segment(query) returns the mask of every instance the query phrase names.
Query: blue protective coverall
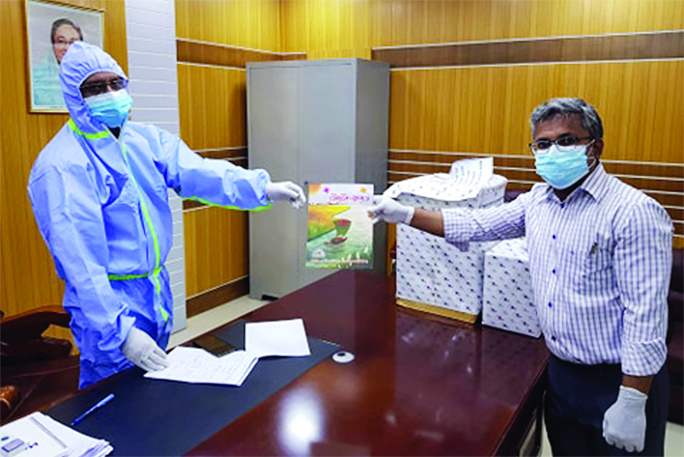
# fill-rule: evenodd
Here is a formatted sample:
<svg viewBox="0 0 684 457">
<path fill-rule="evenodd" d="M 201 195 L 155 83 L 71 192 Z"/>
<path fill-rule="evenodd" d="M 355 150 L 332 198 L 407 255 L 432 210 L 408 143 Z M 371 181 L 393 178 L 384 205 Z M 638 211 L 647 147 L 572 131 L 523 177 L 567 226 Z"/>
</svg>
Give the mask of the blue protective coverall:
<svg viewBox="0 0 684 457">
<path fill-rule="evenodd" d="M 97 47 L 76 41 L 62 60 L 60 79 L 71 118 L 41 152 L 31 170 L 28 190 L 37 224 L 54 260 L 58 276 L 66 281 L 63 307 L 71 314 L 71 329 L 80 352 L 80 387 L 85 386 L 132 366 L 120 349 L 133 325 L 147 333 L 164 349 L 172 327 L 172 296 L 164 263 L 172 245 L 172 217 L 166 188 L 173 188 L 180 196 L 222 206 L 258 211 L 271 206 L 264 190 L 271 178 L 265 170 L 245 170 L 226 161 L 205 159 L 194 153 L 176 136 L 154 126 L 131 122 L 124 123 L 118 139 L 100 122 L 92 117 L 79 90 L 80 85 L 95 72 L 108 71 L 125 78 L 122 69 L 110 56 Z"/>
</svg>

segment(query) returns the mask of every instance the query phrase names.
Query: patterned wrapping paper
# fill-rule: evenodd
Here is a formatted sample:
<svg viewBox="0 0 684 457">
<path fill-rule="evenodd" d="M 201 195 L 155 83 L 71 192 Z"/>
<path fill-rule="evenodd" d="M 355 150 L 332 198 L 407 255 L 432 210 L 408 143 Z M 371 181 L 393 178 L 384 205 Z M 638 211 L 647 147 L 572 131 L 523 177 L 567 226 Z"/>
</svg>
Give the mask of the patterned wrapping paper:
<svg viewBox="0 0 684 457">
<path fill-rule="evenodd" d="M 525 238 L 519 238 L 500 242 L 485 253 L 484 302 L 482 321 L 484 325 L 535 337 L 539 337 L 542 334 L 537 314 L 534 299 L 528 262 L 529 262 Z"/>
<path fill-rule="evenodd" d="M 478 315 L 482 308 L 484 261 L 484 252 L 498 242 L 472 243 L 455 246 L 448 243 L 442 238 L 421 231 L 400 223 L 397 227 L 397 297 L 419 303 L 436 306 L 472 315 Z M 483 208 L 502 204 L 507 179 L 498 175 L 493 175 L 475 198 L 456 201 L 450 201 L 420 196 L 405 192 L 400 194 L 397 199 L 402 204 L 429 210 L 438 210 L 444 208 Z M 443 189 L 431 182 L 434 188 L 427 189 L 422 185 L 426 181 L 416 177 L 416 184 L 421 186 L 421 193 L 443 194 Z"/>
</svg>

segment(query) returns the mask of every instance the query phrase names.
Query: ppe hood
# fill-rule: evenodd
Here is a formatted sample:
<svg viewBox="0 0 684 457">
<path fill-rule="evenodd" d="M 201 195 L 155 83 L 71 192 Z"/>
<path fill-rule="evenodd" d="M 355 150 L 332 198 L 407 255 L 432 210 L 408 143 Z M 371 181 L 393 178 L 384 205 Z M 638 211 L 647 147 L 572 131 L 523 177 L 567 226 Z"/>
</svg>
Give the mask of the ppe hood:
<svg viewBox="0 0 684 457">
<path fill-rule="evenodd" d="M 93 118 L 89 109 L 85 103 L 79 89 L 82 83 L 93 74 L 100 72 L 112 72 L 125 79 L 128 79 L 122 69 L 114 59 L 99 47 L 80 41 L 76 41 L 69 48 L 62 60 L 60 67 L 60 80 L 66 104 L 71 117 L 78 128 L 85 133 L 94 133 L 104 131 L 108 128 L 99 121 Z"/>
</svg>

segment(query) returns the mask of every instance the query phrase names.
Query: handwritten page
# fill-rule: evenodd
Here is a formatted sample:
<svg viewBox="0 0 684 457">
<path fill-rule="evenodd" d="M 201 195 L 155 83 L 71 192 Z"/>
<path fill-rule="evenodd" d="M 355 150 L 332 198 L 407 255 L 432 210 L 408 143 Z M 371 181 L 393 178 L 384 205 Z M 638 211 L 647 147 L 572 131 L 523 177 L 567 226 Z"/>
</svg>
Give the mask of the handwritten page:
<svg viewBox="0 0 684 457">
<path fill-rule="evenodd" d="M 304 326 L 303 319 L 297 319 L 267 322 L 245 323 L 245 344 L 246 352 L 254 357 L 281 356 L 307 356 L 311 354 Z"/>
<path fill-rule="evenodd" d="M 145 377 L 149 378 L 194 383 L 218 384 L 240 386 L 257 363 L 257 359 L 243 351 L 235 351 L 221 357 L 217 357 L 200 348 L 177 347 L 169 353 L 167 359 L 170 365 L 164 370 L 146 372 Z"/>
</svg>

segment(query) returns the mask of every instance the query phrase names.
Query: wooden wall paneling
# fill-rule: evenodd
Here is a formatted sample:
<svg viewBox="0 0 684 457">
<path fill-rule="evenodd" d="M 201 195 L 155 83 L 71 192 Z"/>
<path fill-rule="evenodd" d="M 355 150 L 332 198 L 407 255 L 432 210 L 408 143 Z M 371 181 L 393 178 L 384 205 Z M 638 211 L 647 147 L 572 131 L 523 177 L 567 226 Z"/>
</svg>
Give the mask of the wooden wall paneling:
<svg viewBox="0 0 684 457">
<path fill-rule="evenodd" d="M 560 0 L 545 2 L 530 0 L 512 2 L 499 0 L 458 2 L 450 0 L 336 0 L 330 1 L 308 0 L 293 0 L 282 3 L 283 50 L 296 51 L 308 50 L 319 57 L 336 49 L 362 49 L 366 47 L 519 38 L 637 32 L 647 32 L 655 30 L 678 30 L 684 28 L 684 15 L 683 2 L 664 0 L 655 1 L 647 0 L 618 1 Z"/>
<path fill-rule="evenodd" d="M 186 289 L 187 300 L 200 291 L 197 271 L 198 271 L 197 250 L 194 246 L 192 248 L 190 243 L 194 243 L 198 238 L 198 232 L 197 223 L 198 219 L 193 212 L 183 211 L 183 218 L 184 239 L 185 251 Z"/>
<path fill-rule="evenodd" d="M 205 126 L 205 140 L 204 147 L 209 148 L 215 148 L 227 145 L 231 145 L 229 135 L 232 133 L 229 127 L 231 119 L 231 109 L 227 102 L 228 86 L 233 82 L 229 70 L 208 67 L 202 70 L 204 78 L 204 87 L 202 87 L 204 101 L 203 110 Z"/>
<path fill-rule="evenodd" d="M 2 101 L 0 140 L 0 168 L 2 188 L 0 192 L 0 210 L 2 214 L 0 225 L 2 268 L 0 275 L 0 305 L 6 314 L 11 315 L 48 304 L 61 304 L 64 284 L 57 278 L 53 261 L 37 228 L 28 196 L 26 191 L 30 169 L 37 155 L 68 119 L 66 114 L 29 113 L 26 55 L 27 47 L 25 36 L 25 2 L 21 0 L 0 1 L 0 24 L 5 38 L 0 44 L 3 61 L 1 73 L 0 97 Z M 105 48 L 126 70 L 127 58 L 124 7 L 123 2 L 105 0 L 97 1 L 64 1 L 58 3 L 105 10 Z M 70 331 L 65 329 L 50 329 L 49 335 L 62 338 L 70 336 Z"/>
<path fill-rule="evenodd" d="M 684 84 L 675 84 L 668 86 L 671 82 L 684 79 L 684 62 L 674 65 L 668 65 L 664 62 L 655 64 L 655 79 L 658 83 L 650 89 L 654 99 L 654 107 L 658 114 L 657 119 L 653 126 L 653 146 L 650 159 L 655 162 L 664 161 L 675 163 L 684 163 L 684 134 L 682 126 L 684 125 L 684 115 L 681 102 L 684 101 Z M 660 148 L 665 151 L 674 151 L 667 160 L 661 159 Z"/>
<path fill-rule="evenodd" d="M 283 53 L 259 50 L 216 43 L 204 42 L 182 38 L 177 38 L 177 62 L 201 64 L 226 67 L 245 68 L 247 62 L 306 59 L 306 53 Z"/>
<path fill-rule="evenodd" d="M 684 222 L 684 209 L 669 209 L 668 212 L 673 220 L 680 221 Z"/>
<path fill-rule="evenodd" d="M 305 21 L 305 4 L 300 1 L 289 1 L 285 2 L 281 2 L 281 21 L 282 25 L 281 42 L 281 46 L 280 50 L 285 51 L 301 51 L 307 48 L 304 44 L 305 33 L 301 30 Z"/>
<path fill-rule="evenodd" d="M 185 230 L 186 244 L 187 294 L 189 298 L 215 288 L 246 275 L 248 262 L 246 231 L 246 213 L 211 207 L 205 207 L 184 211 L 184 223 L 189 224 Z"/>
<path fill-rule="evenodd" d="M 248 212 L 233 212 L 231 215 L 231 232 L 235 234 L 234 239 L 238 241 L 233 243 L 231 249 L 233 253 L 230 257 L 231 260 L 232 278 L 239 278 L 249 274 L 249 251 L 248 228 Z"/>
<path fill-rule="evenodd" d="M 527 144 L 530 140 L 529 115 L 538 104 L 554 96 L 580 96 L 595 105 L 604 122 L 606 147 L 604 159 L 682 163 L 680 144 L 684 143 L 683 131 L 669 126 L 684 125 L 684 108 L 675 102 L 681 94 L 680 82 L 684 74 L 684 61 L 664 62 L 634 62 L 603 64 L 574 64 L 488 68 L 484 67 L 466 67 L 449 69 L 392 71 L 390 149 L 409 149 L 516 154 L 527 154 Z M 441 130 L 452 131 L 452 142 Z M 662 136 L 655 133 L 667 127 L 667 134 Z M 446 90 L 447 85 L 459 90 Z M 446 124 L 451 121 L 451 130 Z"/>
<path fill-rule="evenodd" d="M 675 30 L 684 28 L 684 16 L 683 3 L 679 1 L 619 0 L 562 0 L 546 1 L 524 0 L 519 1 L 495 0 L 471 1 L 433 0 L 408 1 L 396 0 L 370 1 L 369 11 L 371 18 L 370 47 L 396 45 L 540 37 L 635 32 L 658 30 Z"/>
<path fill-rule="evenodd" d="M 360 58 L 370 58 L 370 47 L 369 43 L 370 25 L 369 4 L 368 0 L 356 1 L 334 1 L 299 0 L 282 2 L 282 14 L 284 26 L 283 51 L 301 51 L 306 50 L 310 59 L 355 57 Z"/>
<path fill-rule="evenodd" d="M 176 0 L 176 17 L 177 37 L 182 38 L 272 51 L 276 52 L 280 50 L 281 30 L 280 12 L 281 4 L 280 0 Z"/>
<path fill-rule="evenodd" d="M 231 138 L 235 138 L 234 143 L 237 145 L 247 145 L 247 113 L 246 108 L 247 104 L 246 95 L 246 73 L 238 72 L 233 72 L 234 83 L 230 85 L 231 90 L 230 97 L 230 105 L 233 109 L 232 117 L 233 121 L 231 124 L 235 130 L 231 135 Z"/>
<path fill-rule="evenodd" d="M 221 244 L 214 244 L 209 229 L 211 227 L 218 232 L 219 227 L 213 225 L 210 216 L 218 209 L 206 208 L 191 212 L 188 216 L 196 218 L 196 237 L 190 246 L 196 251 L 196 265 L 197 269 L 194 271 L 186 271 L 186 277 L 193 276 L 196 278 L 193 282 L 197 284 L 197 290 L 187 290 L 187 294 L 190 298 L 197 293 L 211 288 L 208 275 L 211 271 L 220 268 L 216 266 L 218 258 L 221 254 Z M 209 250 L 210 243 L 215 249 L 215 253 Z M 184 214 L 184 219 L 186 218 L 186 214 Z M 186 252 L 189 247 L 186 246 Z"/>
<path fill-rule="evenodd" d="M 194 241 L 198 252 L 198 268 L 195 273 L 198 277 L 197 281 L 201 291 L 208 290 L 223 283 L 216 280 L 217 276 L 225 275 L 226 279 L 230 279 L 230 272 L 225 267 L 226 246 L 223 241 L 231 238 L 231 234 L 226 222 L 230 219 L 228 214 L 223 214 L 224 210 L 220 208 L 208 207 L 195 211 L 198 222 L 198 239 Z"/>
<path fill-rule="evenodd" d="M 181 117 L 181 135 L 191 148 L 205 156 L 231 158 L 235 164 L 246 166 L 246 159 L 235 160 L 236 154 L 246 155 L 246 74 L 243 68 L 248 61 L 306 58 L 304 54 L 292 55 L 280 55 L 282 35 L 281 4 L 279 0 L 261 0 L 195 1 L 176 0 L 179 66 L 179 98 Z M 246 292 L 247 283 L 243 278 L 247 273 L 247 213 L 204 206 L 198 203 L 185 201 L 184 205 L 185 235 L 186 240 L 188 313 L 192 315 Z M 187 62 L 201 63 L 211 65 L 192 65 Z"/>
<path fill-rule="evenodd" d="M 390 148 L 497 154 L 527 155 L 530 137 L 528 121 L 531 110 L 543 101 L 556 96 L 580 96 L 595 105 L 604 120 L 606 147 L 604 159 L 614 161 L 682 163 L 682 130 L 675 127 L 684 124 L 681 107 L 676 104 L 682 97 L 682 62 L 630 61 L 609 64 L 602 62 L 555 65 L 528 65 L 465 69 L 392 71 L 391 80 Z M 473 44 L 473 52 L 465 55 L 468 59 L 489 59 L 478 63 L 650 58 L 681 56 L 684 43 L 681 32 L 630 36 L 624 33 L 684 30 L 684 2 L 650 1 L 578 1 L 568 0 L 549 2 L 525 1 L 486 1 L 472 2 L 379 0 L 367 2 L 369 46 L 517 39 L 528 39 L 523 42 Z M 289 50 L 308 51 L 310 57 L 326 57 L 342 51 L 323 47 L 344 47 L 341 37 L 337 41 L 329 35 L 343 31 L 325 23 L 343 16 L 344 7 L 302 0 L 287 2 L 283 9 L 286 32 L 283 44 Z M 626 177 L 628 181 L 646 190 L 665 191 L 679 185 L 679 181 L 660 182 L 656 180 Z M 616 165 L 650 177 L 659 175 L 654 169 L 644 172 L 645 165 L 622 162 Z M 660 201 L 681 207 L 679 194 L 654 194 Z M 444 59 L 445 49 L 435 48 L 433 58 Z M 555 38 L 539 41 L 528 38 L 574 36 L 578 38 Z M 390 165 L 390 178 L 404 179 L 407 175 L 396 175 Z M 532 172 L 513 172 L 526 173 L 538 181 Z M 326 17 L 312 25 L 321 15 Z"/>
<path fill-rule="evenodd" d="M 205 157 L 218 158 L 234 158 L 246 155 L 245 91 L 246 77 L 243 69 L 179 63 L 179 102 L 181 113 L 181 133 L 190 147 Z M 205 206 L 198 203 L 185 201 L 184 212 L 186 251 L 186 274 L 189 315 L 219 304 L 211 301 L 226 298 L 226 291 L 221 288 L 247 274 L 247 215 L 243 212 Z M 237 164 L 245 167 L 246 162 L 242 159 Z"/>
<path fill-rule="evenodd" d="M 407 103 L 406 102 L 406 97 L 408 93 L 407 84 L 408 72 L 392 72 L 390 75 L 390 110 L 389 115 L 388 142 L 389 148 L 404 148 L 406 144 L 404 138 L 407 131 L 405 116 Z"/>
<path fill-rule="evenodd" d="M 192 149 L 212 149 L 246 145 L 245 102 L 246 75 L 244 70 L 179 63 L 179 104 L 181 115 L 181 136 Z"/>
<path fill-rule="evenodd" d="M 667 31 L 654 33 L 609 35 L 586 37 L 554 37 L 521 40 L 466 42 L 461 43 L 414 45 L 406 47 L 373 49 L 373 59 L 388 62 L 393 68 L 410 67 L 437 67 L 442 66 L 489 65 L 530 63 L 590 61 L 632 60 L 649 59 L 668 59 L 684 57 L 684 31 Z"/>
<path fill-rule="evenodd" d="M 580 95 L 596 105 L 606 124 L 606 158 L 624 160 L 663 160 L 656 151 L 678 163 L 674 145 L 681 142 L 681 133 L 670 127 L 681 121 L 681 115 L 672 104 L 673 97 L 681 96 L 676 87 L 664 92 L 664 87 L 681 77 L 681 67 L 673 68 L 671 63 L 658 63 L 652 68 L 629 62 L 621 65 L 591 64 L 552 66 L 532 66 L 392 72 L 390 142 L 391 148 L 525 155 L 529 138 L 528 118 L 531 110 L 539 103 L 553 96 Z M 280 47 L 269 48 L 282 51 L 306 51 L 310 58 L 345 57 L 367 57 L 371 46 L 450 42 L 457 41 L 636 32 L 684 28 L 682 5 L 662 1 L 598 2 L 565 0 L 556 2 L 508 1 L 455 2 L 451 1 L 335 1 L 295 0 L 280 3 Z M 521 43 L 515 51 L 509 42 L 483 51 L 483 44 L 468 58 L 511 59 L 516 55 L 524 61 L 560 56 L 560 60 L 597 58 L 599 50 L 621 58 L 633 53 L 666 48 L 658 37 L 650 36 L 650 43 L 642 37 L 613 38 L 609 37 L 579 38 L 570 41 L 550 40 L 541 47 L 530 47 L 535 42 Z M 229 28 L 234 35 L 219 35 L 219 29 L 188 24 L 179 28 L 179 37 L 250 47 L 264 33 L 255 27 L 252 37 L 238 26 Z M 237 115 L 232 110 L 239 102 L 230 101 L 227 115 L 231 139 L 236 137 Z M 195 148 L 226 147 L 210 134 L 202 134 Z M 638 125 L 661 125 L 669 131 L 659 139 L 655 128 L 652 133 L 635 131 Z M 208 15 L 218 17 L 229 10 L 214 2 Z M 241 7 L 233 2 L 226 2 L 234 12 Z M 444 59 L 444 48 L 436 52 L 436 59 Z M 250 11 L 243 23 L 251 22 L 255 16 Z M 205 14 L 200 24 L 215 20 Z M 244 94 L 237 85 L 230 83 L 237 94 Z"/>
<path fill-rule="evenodd" d="M 188 66 L 190 69 L 189 74 L 188 99 L 188 103 L 192 108 L 189 114 L 189 120 L 180 110 L 180 128 L 182 136 L 185 130 L 183 127 L 186 120 L 192 125 L 192 130 L 191 134 L 192 142 L 188 145 L 193 149 L 204 148 L 207 142 L 206 129 L 206 116 L 205 111 L 206 103 L 204 86 L 206 86 L 206 74 L 203 67 L 193 66 Z M 179 63 L 178 68 L 186 66 Z"/>
</svg>

